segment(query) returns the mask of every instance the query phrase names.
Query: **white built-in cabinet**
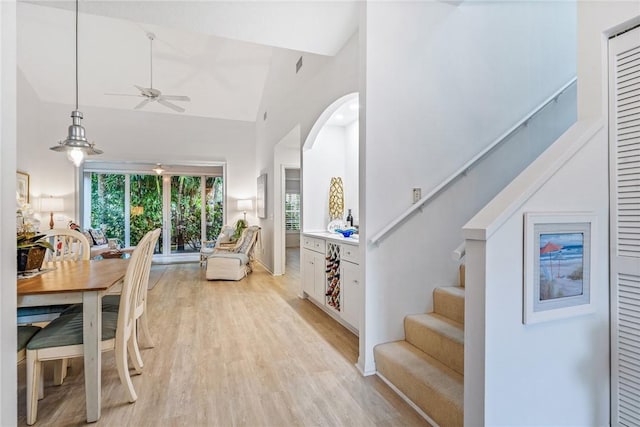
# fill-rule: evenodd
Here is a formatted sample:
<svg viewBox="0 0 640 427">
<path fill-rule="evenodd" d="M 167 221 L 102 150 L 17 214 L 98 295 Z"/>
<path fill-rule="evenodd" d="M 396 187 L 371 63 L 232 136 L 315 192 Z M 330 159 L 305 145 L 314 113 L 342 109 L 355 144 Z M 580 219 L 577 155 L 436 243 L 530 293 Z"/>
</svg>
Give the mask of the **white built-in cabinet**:
<svg viewBox="0 0 640 427">
<path fill-rule="evenodd" d="M 344 325 L 354 332 L 358 333 L 363 299 L 363 291 L 359 281 L 359 249 L 358 242 L 353 240 L 347 241 L 338 236 L 332 237 L 323 236 L 322 233 L 303 234 L 301 252 L 301 284 L 302 294 Z"/>
<path fill-rule="evenodd" d="M 309 296 L 313 296 L 317 301 L 322 301 L 324 297 L 325 289 L 324 272 L 325 274 L 325 259 L 324 252 L 319 252 L 307 249 L 302 249 L 302 263 L 301 267 L 302 271 L 302 275 L 303 291 Z"/>
</svg>

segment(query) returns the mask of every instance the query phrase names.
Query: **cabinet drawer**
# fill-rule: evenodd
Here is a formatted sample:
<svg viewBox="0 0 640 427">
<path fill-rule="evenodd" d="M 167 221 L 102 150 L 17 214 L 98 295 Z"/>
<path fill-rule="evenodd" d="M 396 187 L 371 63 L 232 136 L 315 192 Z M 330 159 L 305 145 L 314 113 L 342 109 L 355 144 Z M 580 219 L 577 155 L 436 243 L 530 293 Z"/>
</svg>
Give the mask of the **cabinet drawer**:
<svg viewBox="0 0 640 427">
<path fill-rule="evenodd" d="M 323 239 L 319 239 L 307 236 L 303 236 L 302 241 L 303 239 L 303 247 L 314 251 L 324 253 L 325 251 L 325 242 Z"/>
<path fill-rule="evenodd" d="M 341 252 L 341 259 L 347 261 L 357 264 L 359 263 L 359 246 L 349 245 L 342 245 Z"/>
</svg>

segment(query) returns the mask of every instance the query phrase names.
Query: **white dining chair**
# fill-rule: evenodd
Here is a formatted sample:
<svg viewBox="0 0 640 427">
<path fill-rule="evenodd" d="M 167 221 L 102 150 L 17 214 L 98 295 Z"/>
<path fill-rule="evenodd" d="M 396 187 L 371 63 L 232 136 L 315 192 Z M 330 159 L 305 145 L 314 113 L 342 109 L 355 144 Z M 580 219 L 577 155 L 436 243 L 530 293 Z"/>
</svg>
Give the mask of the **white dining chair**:
<svg viewBox="0 0 640 427">
<path fill-rule="evenodd" d="M 154 346 L 149 327 L 149 323 L 147 315 L 147 304 L 148 284 L 153 255 L 155 247 L 161 233 L 161 228 L 150 231 L 142 238 L 141 243 L 147 239 L 149 239 L 148 249 L 144 255 L 145 264 L 143 268 L 143 276 L 141 280 L 140 285 L 136 292 L 135 305 L 135 325 L 136 333 L 132 336 L 133 342 L 132 361 L 136 372 L 139 373 L 143 367 L 143 363 L 140 351 L 139 341 L 143 342 L 145 348 L 153 348 Z M 105 295 L 102 301 L 102 311 L 117 313 L 119 309 L 119 295 Z M 75 304 L 65 310 L 63 314 L 78 313 L 82 313 L 82 304 Z"/>
<path fill-rule="evenodd" d="M 47 230 L 42 233 L 52 246 L 53 250 L 47 249 L 45 256 L 45 261 L 56 263 L 66 261 L 90 260 L 90 244 L 86 237 L 81 233 L 70 229 L 56 228 Z M 48 322 L 60 316 L 69 306 L 67 305 L 53 305 L 49 306 L 42 306 L 18 308 L 17 313 L 17 322 L 21 325 L 26 325 L 34 323 Z M 68 360 L 62 360 L 54 365 L 54 384 L 58 385 L 62 384 L 66 375 L 68 366 Z"/>
<path fill-rule="evenodd" d="M 133 252 L 127 268 L 119 301 L 119 309 L 117 313 L 102 311 L 102 351 L 114 350 L 117 369 L 119 377 L 126 390 L 128 401 L 132 403 L 138 399 L 128 370 L 128 353 L 134 351 L 132 337 L 135 332 L 135 307 L 136 293 L 144 278 L 145 256 L 151 241 L 151 234 L 147 234 Z M 62 315 L 43 328 L 28 342 L 26 350 L 27 368 L 27 425 L 33 425 L 37 419 L 38 392 L 42 377 L 42 362 L 84 356 L 83 337 L 83 313 L 71 313 Z"/>
<path fill-rule="evenodd" d="M 53 262 L 86 260 L 90 260 L 90 251 L 91 245 L 85 236 L 79 231 L 68 229 L 51 229 L 44 232 L 45 237 L 48 238 L 54 249 L 53 251 L 47 250 L 45 261 Z"/>
</svg>

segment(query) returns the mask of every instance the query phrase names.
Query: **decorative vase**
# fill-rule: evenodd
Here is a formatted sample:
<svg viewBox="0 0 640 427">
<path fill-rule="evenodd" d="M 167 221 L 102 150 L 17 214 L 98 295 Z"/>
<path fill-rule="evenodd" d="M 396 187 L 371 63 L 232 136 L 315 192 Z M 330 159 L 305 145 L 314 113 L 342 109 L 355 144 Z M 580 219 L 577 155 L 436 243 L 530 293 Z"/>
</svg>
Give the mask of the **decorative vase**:
<svg viewBox="0 0 640 427">
<path fill-rule="evenodd" d="M 41 247 L 33 247 L 31 248 L 19 248 L 17 251 L 17 271 L 22 272 L 34 270 L 39 270 L 42 266 L 46 253 L 47 248 Z"/>
<path fill-rule="evenodd" d="M 337 219 L 342 219 L 344 214 L 344 195 L 342 177 L 332 177 L 331 179 L 329 193 L 329 213 L 330 221 Z"/>
</svg>

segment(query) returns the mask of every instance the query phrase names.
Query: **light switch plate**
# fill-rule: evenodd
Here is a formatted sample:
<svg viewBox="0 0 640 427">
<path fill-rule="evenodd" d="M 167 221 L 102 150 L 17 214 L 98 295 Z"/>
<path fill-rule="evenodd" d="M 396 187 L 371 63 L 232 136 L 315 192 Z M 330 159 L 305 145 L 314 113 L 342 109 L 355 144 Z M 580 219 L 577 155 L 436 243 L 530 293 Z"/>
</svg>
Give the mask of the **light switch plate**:
<svg viewBox="0 0 640 427">
<path fill-rule="evenodd" d="M 421 198 L 421 188 L 413 188 L 413 203 L 414 203 L 418 202 Z"/>
</svg>

